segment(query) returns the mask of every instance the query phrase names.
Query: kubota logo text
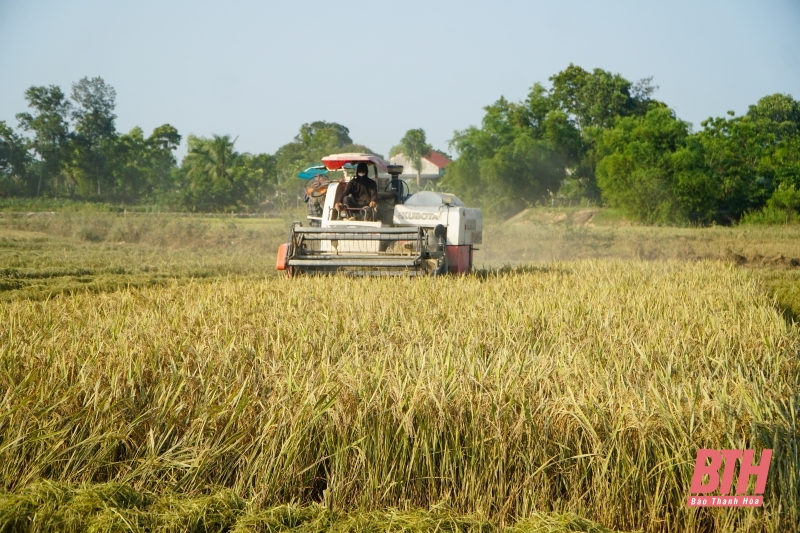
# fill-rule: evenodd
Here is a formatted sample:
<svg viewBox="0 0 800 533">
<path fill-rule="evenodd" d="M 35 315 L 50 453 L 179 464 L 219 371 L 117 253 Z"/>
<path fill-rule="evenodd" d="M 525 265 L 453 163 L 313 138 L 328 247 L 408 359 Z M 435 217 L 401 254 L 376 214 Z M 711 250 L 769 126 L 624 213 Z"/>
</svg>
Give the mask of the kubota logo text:
<svg viewBox="0 0 800 533">
<path fill-rule="evenodd" d="M 690 495 L 687 502 L 689 507 L 749 507 L 762 505 L 772 453 L 771 449 L 763 450 L 759 464 L 754 465 L 754 450 L 724 450 L 702 449 L 698 451 L 691 483 Z M 735 493 L 731 493 L 737 460 L 740 464 Z M 755 476 L 754 494 L 747 494 L 751 476 Z M 724 462 L 724 468 L 720 473 Z"/>
<path fill-rule="evenodd" d="M 440 217 L 438 213 L 414 212 L 408 212 L 404 213 L 400 212 L 398 214 L 400 218 L 407 220 L 439 220 Z"/>
</svg>

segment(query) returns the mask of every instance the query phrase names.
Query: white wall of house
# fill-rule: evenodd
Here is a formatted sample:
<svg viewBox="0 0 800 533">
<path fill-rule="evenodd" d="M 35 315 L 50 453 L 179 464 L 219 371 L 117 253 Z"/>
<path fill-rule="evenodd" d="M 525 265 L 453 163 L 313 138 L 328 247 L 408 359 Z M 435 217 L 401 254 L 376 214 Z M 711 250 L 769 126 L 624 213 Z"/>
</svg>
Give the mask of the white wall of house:
<svg viewBox="0 0 800 533">
<path fill-rule="evenodd" d="M 416 172 L 413 168 L 411 161 L 402 154 L 399 154 L 389 159 L 392 164 L 399 164 L 404 166 L 404 171 L 400 177 L 405 180 L 412 179 L 416 179 Z M 421 178 L 426 179 L 432 179 L 439 178 L 443 173 L 444 169 L 441 169 L 423 157 L 422 164 Z"/>
</svg>

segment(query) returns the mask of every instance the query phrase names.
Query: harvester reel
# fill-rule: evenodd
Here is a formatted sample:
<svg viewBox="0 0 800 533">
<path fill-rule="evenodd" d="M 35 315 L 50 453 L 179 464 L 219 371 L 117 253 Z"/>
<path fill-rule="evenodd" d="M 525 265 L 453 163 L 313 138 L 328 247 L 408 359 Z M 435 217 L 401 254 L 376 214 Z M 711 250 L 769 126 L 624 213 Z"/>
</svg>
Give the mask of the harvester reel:
<svg viewBox="0 0 800 533">
<path fill-rule="evenodd" d="M 305 191 L 306 195 L 312 198 L 317 198 L 324 197 L 330 184 L 330 180 L 323 176 L 316 176 L 308 181 L 305 187 Z"/>
</svg>

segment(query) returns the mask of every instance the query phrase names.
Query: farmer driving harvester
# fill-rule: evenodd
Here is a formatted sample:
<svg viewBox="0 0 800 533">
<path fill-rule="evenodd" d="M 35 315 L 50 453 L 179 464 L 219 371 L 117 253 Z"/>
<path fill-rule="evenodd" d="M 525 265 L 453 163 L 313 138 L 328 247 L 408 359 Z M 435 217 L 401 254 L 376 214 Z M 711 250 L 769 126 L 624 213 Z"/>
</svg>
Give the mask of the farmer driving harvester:
<svg viewBox="0 0 800 533">
<path fill-rule="evenodd" d="M 378 197 L 377 183 L 367 176 L 368 168 L 366 163 L 358 162 L 356 172 L 356 177 L 348 182 L 344 191 L 341 201 L 335 205 L 340 214 L 338 218 L 342 219 L 355 220 L 354 213 L 360 211 L 364 213 L 364 220 L 372 220 L 377 203 Z"/>
</svg>

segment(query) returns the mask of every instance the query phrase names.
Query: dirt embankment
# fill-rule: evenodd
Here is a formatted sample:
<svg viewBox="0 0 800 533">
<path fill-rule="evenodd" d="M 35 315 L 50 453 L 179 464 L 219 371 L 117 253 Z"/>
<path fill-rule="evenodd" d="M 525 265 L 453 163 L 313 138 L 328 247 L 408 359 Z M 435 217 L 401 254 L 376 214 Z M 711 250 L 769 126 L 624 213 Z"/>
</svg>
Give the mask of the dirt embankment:
<svg viewBox="0 0 800 533">
<path fill-rule="evenodd" d="M 506 220 L 506 224 L 518 225 L 531 223 L 558 224 L 588 225 L 599 211 L 598 209 L 586 209 L 568 212 L 560 211 L 544 211 L 540 209 L 526 209 Z"/>
</svg>

